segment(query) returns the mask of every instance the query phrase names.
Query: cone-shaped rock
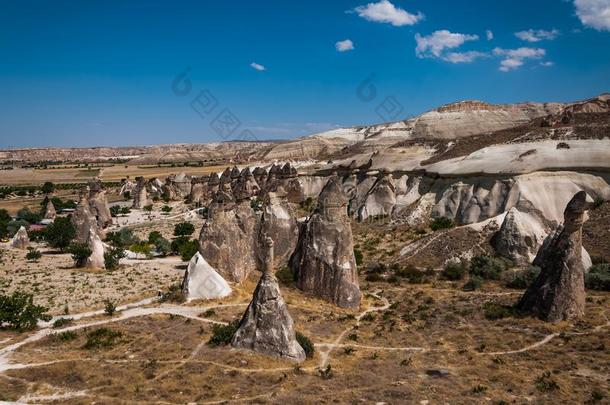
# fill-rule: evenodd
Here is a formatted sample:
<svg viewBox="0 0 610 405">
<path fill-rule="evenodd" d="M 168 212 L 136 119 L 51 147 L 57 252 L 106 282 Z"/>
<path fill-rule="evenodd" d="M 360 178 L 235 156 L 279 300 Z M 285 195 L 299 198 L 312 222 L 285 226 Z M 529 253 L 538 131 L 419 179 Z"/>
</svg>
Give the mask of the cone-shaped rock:
<svg viewBox="0 0 610 405">
<path fill-rule="evenodd" d="M 206 261 L 198 251 L 192 258 L 189 263 L 182 284 L 182 290 L 188 300 L 197 299 L 213 299 L 225 297 L 231 294 L 231 289 L 227 282 Z"/>
<path fill-rule="evenodd" d="M 142 177 L 136 177 L 136 185 L 133 194 L 134 199 L 133 204 L 133 208 L 139 209 L 143 209 L 148 203 L 146 184 L 146 180 Z"/>
<path fill-rule="evenodd" d="M 89 197 L 89 203 L 91 212 L 95 216 L 100 229 L 106 228 L 112 224 L 112 217 L 109 208 L 105 192 L 99 179 L 89 183 L 90 190 Z"/>
<path fill-rule="evenodd" d="M 76 229 L 76 235 L 75 240 L 80 243 L 87 243 L 91 229 L 97 234 L 100 233 L 96 217 L 92 214 L 87 196 L 89 191 L 81 192 L 81 198 L 72 216 L 71 221 Z"/>
<path fill-rule="evenodd" d="M 297 342 L 293 322 L 279 289 L 278 281 L 273 273 L 273 241 L 268 237 L 266 243 L 267 251 L 264 271 L 254 292 L 252 300 L 249 305 L 240 322 L 239 327 L 232 339 L 232 347 L 251 350 L 263 354 L 299 362 L 304 361 L 306 357 L 304 350 Z"/>
<path fill-rule="evenodd" d="M 29 245 L 29 239 L 26 228 L 22 225 L 13 237 L 11 241 L 11 246 L 15 248 L 22 249 L 26 249 Z"/>
<path fill-rule="evenodd" d="M 298 223 L 295 215 L 286 197 L 287 194 L 281 186 L 274 192 L 267 193 L 263 199 L 263 207 L 259 235 L 273 235 L 275 239 L 275 258 L 277 266 L 281 267 L 287 265 L 289 259 L 296 247 L 298 241 L 299 233 Z"/>
<path fill-rule="evenodd" d="M 105 265 L 104 254 L 105 250 L 103 242 L 93 229 L 91 229 L 89 235 L 87 242 L 89 248 L 92 252 L 90 256 L 86 259 L 86 267 L 91 268 L 95 268 L 104 269 Z"/>
<path fill-rule="evenodd" d="M 576 194 L 567 205 L 564 214 L 564 224 L 552 235 L 546 240 L 533 263 L 541 268 L 541 273 L 531 286 L 527 289 L 518 304 L 518 308 L 524 311 L 532 313 L 542 319 L 553 322 L 581 317 L 584 313 L 585 305 L 584 268 L 582 260 L 582 226 L 586 219 L 586 211 L 592 207 L 592 202 L 588 200 L 586 192 L 582 191 Z"/>
<path fill-rule="evenodd" d="M 56 210 L 50 198 L 47 204 L 45 212 L 44 219 L 47 219 L 54 220 L 56 216 Z"/>
<path fill-rule="evenodd" d="M 298 288 L 316 295 L 341 307 L 354 308 L 359 306 L 361 296 L 357 276 L 357 272 L 353 248 L 353 240 L 351 228 L 347 212 L 347 198 L 343 192 L 337 177 L 333 176 L 329 180 L 320 194 L 317 209 L 301 229 L 298 246 L 290 261 L 290 266 L 296 277 Z"/>
</svg>

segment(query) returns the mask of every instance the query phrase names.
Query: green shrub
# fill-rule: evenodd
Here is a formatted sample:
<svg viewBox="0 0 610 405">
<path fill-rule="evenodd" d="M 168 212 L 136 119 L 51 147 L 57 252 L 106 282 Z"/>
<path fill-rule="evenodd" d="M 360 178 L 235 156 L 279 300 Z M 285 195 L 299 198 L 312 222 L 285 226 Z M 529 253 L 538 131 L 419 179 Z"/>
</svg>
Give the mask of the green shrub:
<svg viewBox="0 0 610 405">
<path fill-rule="evenodd" d="M 141 241 L 134 235 L 132 230 L 128 228 L 123 228 L 116 232 L 108 232 L 106 236 L 106 241 L 110 244 L 116 247 L 126 248 L 129 246 L 136 244 Z"/>
<path fill-rule="evenodd" d="M 42 306 L 34 305 L 32 295 L 21 291 L 17 291 L 9 295 L 0 295 L 0 327 L 7 327 L 19 331 L 30 330 L 36 327 L 38 320 L 49 321 L 52 317 L 46 314 L 47 308 Z"/>
<path fill-rule="evenodd" d="M 363 263 L 363 255 L 361 251 L 359 249 L 355 248 L 354 249 L 354 253 L 355 261 L 357 266 L 361 266 Z"/>
<path fill-rule="evenodd" d="M 453 261 L 446 264 L 442 272 L 441 273 L 441 277 L 447 280 L 455 281 L 463 279 L 467 272 L 467 266 L 462 262 L 455 262 Z"/>
<path fill-rule="evenodd" d="M 169 287 L 167 292 L 163 293 L 160 299 L 161 302 L 171 302 L 182 303 L 186 301 L 186 298 L 182 290 L 182 287 L 180 283 L 176 283 Z"/>
<path fill-rule="evenodd" d="M 162 238 L 162 234 L 158 231 L 153 231 L 149 233 L 148 238 L 148 243 L 155 245 L 158 240 Z"/>
<path fill-rule="evenodd" d="M 479 289 L 482 285 L 483 280 L 480 277 L 476 276 L 470 276 L 469 280 L 464 284 L 463 289 L 465 291 L 473 291 Z"/>
<path fill-rule="evenodd" d="M 194 225 L 188 222 L 183 222 L 176 224 L 174 228 L 174 236 L 181 237 L 188 237 L 193 234 L 195 230 Z"/>
<path fill-rule="evenodd" d="M 168 206 L 169 205 L 164 205 L 161 209 L 162 212 L 167 214 L 168 213 L 172 211 L 172 207 Z M 167 200 L 166 202 L 168 202 Z"/>
<path fill-rule="evenodd" d="M 34 248 L 30 247 L 29 246 L 28 251 L 26 254 L 26 259 L 29 261 L 38 262 L 38 261 L 42 256 L 41 252 Z"/>
<path fill-rule="evenodd" d="M 597 264 L 591 267 L 588 272 L 585 276 L 585 285 L 587 289 L 596 290 L 606 291 L 610 291 L 610 264 L 606 263 L 601 264 Z"/>
<path fill-rule="evenodd" d="M 540 268 L 536 266 L 530 266 L 524 270 L 519 272 L 510 280 L 505 284 L 507 288 L 518 289 L 525 289 L 537 278 L 540 273 Z"/>
<path fill-rule="evenodd" d="M 281 267 L 275 274 L 278 280 L 282 285 L 287 286 L 291 286 L 296 282 L 295 277 L 293 273 L 289 267 Z"/>
<path fill-rule="evenodd" d="M 113 301 L 109 300 L 106 300 L 105 303 L 104 313 L 109 316 L 113 316 L 116 311 L 116 305 Z"/>
<path fill-rule="evenodd" d="M 198 252 L 199 244 L 197 240 L 189 240 L 181 245 L 179 249 L 179 253 L 183 261 L 190 261 L 193 256 Z"/>
<path fill-rule="evenodd" d="M 59 328 L 60 328 L 69 324 L 72 323 L 73 319 L 71 318 L 57 318 L 53 323 L 52 327 L 56 329 Z"/>
<path fill-rule="evenodd" d="M 73 242 L 68 248 L 68 252 L 71 253 L 73 259 L 76 267 L 83 267 L 86 263 L 87 258 L 92 254 L 92 251 L 86 243 L 81 243 Z"/>
<path fill-rule="evenodd" d="M 76 230 L 69 217 L 57 217 L 54 221 L 45 228 L 45 238 L 51 247 L 59 249 L 64 252 L 76 235 Z"/>
<path fill-rule="evenodd" d="M 38 223 L 42 220 L 42 216 L 38 213 L 33 212 L 28 208 L 26 207 L 19 210 L 16 215 L 16 219 L 19 220 L 23 220 L 29 223 L 30 224 L 34 224 Z"/>
<path fill-rule="evenodd" d="M 436 231 L 442 229 L 447 229 L 451 228 L 455 226 L 455 222 L 451 219 L 446 217 L 439 217 L 434 219 L 432 223 L 430 224 L 430 228 L 434 231 Z"/>
<path fill-rule="evenodd" d="M 41 186 L 41 189 L 42 193 L 46 194 L 50 194 L 51 193 L 55 190 L 55 186 L 52 182 L 48 181 Z"/>
<path fill-rule="evenodd" d="M 122 206 L 120 211 L 122 215 L 126 215 L 130 213 L 131 212 L 131 208 L 128 206 Z"/>
<path fill-rule="evenodd" d="M 537 377 L 534 383 L 537 389 L 541 391 L 551 391 L 559 389 L 559 385 L 551 377 L 551 371 L 546 371 L 538 377 Z"/>
<path fill-rule="evenodd" d="M 105 268 L 108 270 L 113 270 L 119 268 L 119 263 L 121 258 L 125 257 L 125 251 L 121 248 L 117 247 L 113 247 L 104 253 L 104 258 Z"/>
<path fill-rule="evenodd" d="M 230 343 L 233 336 L 237 330 L 239 326 L 239 320 L 235 320 L 227 325 L 221 325 L 217 324 L 213 325 L 212 330 L 212 335 L 208 342 L 209 346 L 217 346 L 226 345 Z"/>
<path fill-rule="evenodd" d="M 399 266 L 398 264 L 394 264 L 391 268 L 395 276 L 402 278 L 406 278 L 411 284 L 420 284 L 424 282 L 425 278 L 425 273 L 413 265 L 409 264 L 403 267 Z"/>
<path fill-rule="evenodd" d="M 54 338 L 64 342 L 75 340 L 78 336 L 78 334 L 74 331 L 70 330 L 68 331 L 61 332 L 53 335 Z"/>
<path fill-rule="evenodd" d="M 146 242 L 139 242 L 130 246 L 129 248 L 132 252 L 137 253 L 143 254 L 148 258 L 152 257 L 151 256 L 151 252 L 152 248 L 151 245 Z"/>
<path fill-rule="evenodd" d="M 152 212 L 153 208 L 153 205 L 151 204 L 149 204 L 143 207 L 144 212 L 145 211 L 148 212 Z"/>
<path fill-rule="evenodd" d="M 172 249 L 171 248 L 171 243 L 166 239 L 162 237 L 156 240 L 154 244 L 156 250 L 158 254 L 162 256 L 166 256 L 171 253 Z"/>
<path fill-rule="evenodd" d="M 296 334 L 296 339 L 299 344 L 304 350 L 307 358 L 313 358 L 313 357 L 315 350 L 314 345 L 308 337 L 297 331 Z"/>
<path fill-rule="evenodd" d="M 483 306 L 484 313 L 484 317 L 489 320 L 493 320 L 502 319 L 514 315 L 514 307 L 506 306 L 491 302 L 486 302 Z"/>
<path fill-rule="evenodd" d="M 112 217 L 117 217 L 121 212 L 121 206 L 117 205 L 115 205 L 109 208 Z"/>
<path fill-rule="evenodd" d="M 87 334 L 87 340 L 83 347 L 86 349 L 91 349 L 106 348 L 111 347 L 122 337 L 122 333 L 108 328 L 102 327 L 92 331 Z"/>
<path fill-rule="evenodd" d="M 501 274 L 507 267 L 506 262 L 500 259 L 491 257 L 486 255 L 480 255 L 472 258 L 470 264 L 470 274 L 481 278 L 485 280 L 498 280 Z"/>
</svg>

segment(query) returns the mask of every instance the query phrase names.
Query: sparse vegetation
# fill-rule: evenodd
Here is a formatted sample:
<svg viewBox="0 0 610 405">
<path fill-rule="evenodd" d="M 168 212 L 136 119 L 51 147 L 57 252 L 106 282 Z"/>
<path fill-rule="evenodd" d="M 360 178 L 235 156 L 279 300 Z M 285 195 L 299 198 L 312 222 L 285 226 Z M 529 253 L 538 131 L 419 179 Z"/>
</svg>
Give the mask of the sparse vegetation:
<svg viewBox="0 0 610 405">
<path fill-rule="evenodd" d="M 293 286 L 295 282 L 295 278 L 293 273 L 290 269 L 290 268 L 285 266 L 281 268 L 275 273 L 275 274 L 277 278 L 280 283 L 281 284 L 285 286 Z"/>
<path fill-rule="evenodd" d="M 587 274 L 585 274 L 585 285 L 587 289 L 605 291 L 610 291 L 610 263 L 600 263 L 592 266 Z"/>
<path fill-rule="evenodd" d="M 52 327 L 56 329 L 71 324 L 73 320 L 72 318 L 65 318 L 61 317 L 63 318 L 59 318 L 54 321 Z"/>
<path fill-rule="evenodd" d="M 513 278 L 506 282 L 506 287 L 514 289 L 525 289 L 537 278 L 540 273 L 540 268 L 535 266 L 529 266 L 528 268 L 519 272 L 515 274 Z"/>
<path fill-rule="evenodd" d="M 502 305 L 492 302 L 486 302 L 483 306 L 484 313 L 484 317 L 489 320 L 496 320 L 501 319 L 515 315 L 515 310 L 513 307 Z"/>
<path fill-rule="evenodd" d="M 226 345 L 230 343 L 233 336 L 237 330 L 239 326 L 239 320 L 235 320 L 227 325 L 221 325 L 215 324 L 212 328 L 212 335 L 208 342 L 209 346 L 217 346 Z"/>
<path fill-rule="evenodd" d="M 116 305 L 113 301 L 109 300 L 106 300 L 105 302 L 104 313 L 109 316 L 113 316 L 116 311 Z"/>
<path fill-rule="evenodd" d="M 113 270 L 119 268 L 119 263 L 121 258 L 125 257 L 125 252 L 122 248 L 118 247 L 113 247 L 104 253 L 104 258 L 105 268 L 108 270 Z"/>
<path fill-rule="evenodd" d="M 454 281 L 463 279 L 467 272 L 467 266 L 462 262 L 448 262 L 441 273 L 441 277 L 447 280 Z"/>
<path fill-rule="evenodd" d="M 430 228 L 434 231 L 453 228 L 455 226 L 455 222 L 451 219 L 446 217 L 439 217 L 434 219 L 430 225 Z"/>
<path fill-rule="evenodd" d="M 315 349 L 314 345 L 308 337 L 301 333 L 297 331 L 296 334 L 296 339 L 299 344 L 303 349 L 305 352 L 307 358 L 313 358 L 314 353 Z"/>
<path fill-rule="evenodd" d="M 172 285 L 168 288 L 167 292 L 163 293 L 160 299 L 161 302 L 169 302 L 182 303 L 186 301 L 186 298 L 182 290 L 182 285 L 178 283 Z"/>
<path fill-rule="evenodd" d="M 504 260 L 484 255 L 472 257 L 470 264 L 470 274 L 484 280 L 498 280 L 502 272 L 507 268 L 507 264 Z"/>
<path fill-rule="evenodd" d="M 117 342 L 122 336 L 122 333 L 108 328 L 102 327 L 87 333 L 87 340 L 83 347 L 83 348 L 91 350 L 92 349 L 108 348 L 114 346 Z"/>
<path fill-rule="evenodd" d="M 38 250 L 32 247 L 28 247 L 28 251 L 26 254 L 26 260 L 33 262 L 38 262 L 41 257 L 42 257 L 42 253 Z"/>
<path fill-rule="evenodd" d="M 87 258 L 92 254 L 92 251 L 86 243 L 82 243 L 74 242 L 68 247 L 68 251 L 71 255 L 74 262 L 75 267 L 79 268 L 85 266 Z"/>
<path fill-rule="evenodd" d="M 193 234 L 195 230 L 194 225 L 188 222 L 182 222 L 175 225 L 173 233 L 175 237 L 189 237 Z"/>
<path fill-rule="evenodd" d="M 51 247 L 60 249 L 62 251 L 66 250 L 76 235 L 76 230 L 74 226 L 71 222 L 70 218 L 66 217 L 57 217 L 54 222 L 48 225 L 45 230 L 45 238 L 47 242 Z"/>
<path fill-rule="evenodd" d="M 552 379 L 550 371 L 546 371 L 535 379 L 534 383 L 536 388 L 541 391 L 553 391 L 559 389 L 559 386 L 556 381 Z"/>
</svg>

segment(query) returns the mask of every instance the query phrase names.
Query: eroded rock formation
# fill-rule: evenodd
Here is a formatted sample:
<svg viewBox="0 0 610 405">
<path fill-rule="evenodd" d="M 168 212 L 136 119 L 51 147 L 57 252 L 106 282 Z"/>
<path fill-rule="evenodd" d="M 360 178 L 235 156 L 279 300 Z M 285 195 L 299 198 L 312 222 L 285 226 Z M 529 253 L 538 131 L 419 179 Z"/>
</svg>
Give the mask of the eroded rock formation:
<svg viewBox="0 0 610 405">
<path fill-rule="evenodd" d="M 387 173 L 381 173 L 379 177 L 367 195 L 363 204 L 358 211 L 358 217 L 359 221 L 363 221 L 371 217 L 387 216 L 391 216 L 394 207 L 396 203 L 396 191 L 393 180 L 391 175 Z"/>
<path fill-rule="evenodd" d="M 77 206 L 71 217 L 71 221 L 76 229 L 76 235 L 75 240 L 80 243 L 87 243 L 89 238 L 90 230 L 99 235 L 100 233 L 100 229 L 96 218 L 91 211 L 88 196 L 89 192 L 88 187 L 81 191 L 81 197 Z"/>
<path fill-rule="evenodd" d="M 541 268 L 541 273 L 531 286 L 527 289 L 518 304 L 519 309 L 533 314 L 544 320 L 555 322 L 581 317 L 584 315 L 585 306 L 584 267 L 582 263 L 582 226 L 586 219 L 586 211 L 592 207 L 592 202 L 584 191 L 575 194 L 568 204 L 564 212 L 564 223 L 555 233 L 551 235 L 540 250 L 533 264 Z"/>
<path fill-rule="evenodd" d="M 45 212 L 44 219 L 47 219 L 54 220 L 56 216 L 56 210 L 51 200 L 49 199 L 47 203 L 46 209 Z"/>
<path fill-rule="evenodd" d="M 29 239 L 27 231 L 25 227 L 21 226 L 17 232 L 16 232 L 11 241 L 11 245 L 13 248 L 22 249 L 26 249 L 29 245 Z"/>
<path fill-rule="evenodd" d="M 361 296 L 358 281 L 354 255 L 352 233 L 347 212 L 347 198 L 343 192 L 338 178 L 334 175 L 328 182 L 320 194 L 316 211 L 302 227 L 297 248 L 290 261 L 290 266 L 296 277 L 298 288 L 316 295 L 341 307 L 354 308 L 359 306 Z"/>
<path fill-rule="evenodd" d="M 225 297 L 231 294 L 231 289 L 227 282 L 206 261 L 198 251 L 190 261 L 186 270 L 182 284 L 182 291 L 188 300 L 197 299 L 213 299 Z"/>
<path fill-rule="evenodd" d="M 133 208 L 139 209 L 143 209 L 148 203 L 146 180 L 142 177 L 136 177 L 136 185 L 133 194 L 134 201 L 133 202 Z"/>
<path fill-rule="evenodd" d="M 263 198 L 263 207 L 259 235 L 273 235 L 275 239 L 275 258 L 277 266 L 285 266 L 296 247 L 298 241 L 299 231 L 298 224 L 294 213 L 286 197 L 287 194 L 281 186 L 274 192 L 268 192 Z"/>
<path fill-rule="evenodd" d="M 91 213 L 95 216 L 99 228 L 104 229 L 112 224 L 112 217 L 109 208 L 106 196 L 105 191 L 100 180 L 97 180 L 89 183 L 89 199 L 88 197 Z"/>
<path fill-rule="evenodd" d="M 97 233 L 91 228 L 87 242 L 88 247 L 92 252 L 90 256 L 86 260 L 86 267 L 104 269 L 105 267 L 104 253 L 105 251 L 104 244 Z"/>
<path fill-rule="evenodd" d="M 277 279 L 274 274 L 273 242 L 270 238 L 266 238 L 265 243 L 266 247 L 265 264 L 262 275 L 254 292 L 252 300 L 249 305 L 240 322 L 239 327 L 232 339 L 232 347 L 251 350 L 263 354 L 299 362 L 304 361 L 306 357 L 304 350 L 297 341 L 293 321 L 288 311 L 280 291 Z"/>
</svg>

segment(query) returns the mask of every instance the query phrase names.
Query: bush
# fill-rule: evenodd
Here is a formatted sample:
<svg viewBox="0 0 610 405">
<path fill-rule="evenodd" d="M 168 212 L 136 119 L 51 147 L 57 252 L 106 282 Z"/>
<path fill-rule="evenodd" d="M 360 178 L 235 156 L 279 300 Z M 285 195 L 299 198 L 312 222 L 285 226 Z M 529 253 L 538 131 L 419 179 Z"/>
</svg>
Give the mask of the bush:
<svg viewBox="0 0 610 405">
<path fill-rule="evenodd" d="M 117 205 L 115 205 L 109 208 L 112 217 L 117 217 L 121 212 L 121 206 Z"/>
<path fill-rule="evenodd" d="M 296 339 L 299 344 L 304 350 L 307 358 L 313 358 L 313 357 L 315 350 L 314 346 L 310 339 L 301 333 L 297 331 L 296 334 Z"/>
<path fill-rule="evenodd" d="M 128 228 L 123 228 L 116 232 L 108 232 L 106 239 L 107 242 L 116 247 L 126 248 L 127 247 L 140 242 L 138 238 L 134 235 L 132 230 Z"/>
<path fill-rule="evenodd" d="M 480 277 L 476 276 L 471 276 L 468 281 L 464 284 L 463 289 L 465 291 L 473 291 L 479 289 L 482 285 L 483 280 Z"/>
<path fill-rule="evenodd" d="M 476 256 L 471 259 L 470 268 L 470 274 L 481 278 L 485 280 L 498 280 L 501 274 L 507 267 L 506 263 L 503 260 L 485 255 L 479 255 L 481 256 Z"/>
<path fill-rule="evenodd" d="M 355 261 L 357 266 L 361 266 L 363 263 L 363 255 L 361 251 L 359 249 L 355 248 L 354 249 L 354 253 Z"/>
<path fill-rule="evenodd" d="M 182 303 L 186 301 L 186 298 L 182 290 L 182 287 L 180 283 L 170 285 L 167 292 L 163 293 L 160 299 L 161 302 L 171 302 Z"/>
<path fill-rule="evenodd" d="M 486 302 L 483 306 L 484 313 L 484 317 L 489 320 L 493 320 L 502 319 L 514 315 L 514 307 L 506 306 L 491 302 Z"/>
<path fill-rule="evenodd" d="M 131 212 L 131 208 L 127 206 L 122 206 L 120 211 L 122 215 L 127 215 Z"/>
<path fill-rule="evenodd" d="M 168 213 L 172 211 L 172 207 L 168 206 L 169 205 L 164 205 L 161 209 L 162 212 L 167 214 Z"/>
<path fill-rule="evenodd" d="M 29 223 L 30 224 L 34 224 L 38 223 L 42 220 L 42 216 L 38 213 L 31 212 L 29 208 L 26 207 L 19 210 L 16 215 L 16 219 L 19 220 L 23 220 Z"/>
<path fill-rule="evenodd" d="M 215 324 L 212 328 L 212 335 L 208 342 L 209 346 L 217 346 L 226 345 L 230 343 L 233 336 L 237 330 L 239 326 L 239 320 L 235 320 L 227 325 L 221 325 Z"/>
<path fill-rule="evenodd" d="M 67 331 L 65 331 L 60 333 L 54 334 L 53 337 L 61 341 L 65 342 L 75 340 L 78 336 L 76 332 L 71 330 Z"/>
<path fill-rule="evenodd" d="M 420 284 L 424 282 L 425 277 L 425 273 L 414 266 L 410 264 L 404 267 L 400 267 L 400 266 L 396 264 L 391 267 L 396 277 L 405 278 L 412 284 Z"/>
<path fill-rule="evenodd" d="M 139 242 L 130 246 L 129 248 L 132 252 L 137 253 L 143 254 L 148 258 L 152 257 L 151 256 L 151 249 L 152 249 L 151 245 L 146 242 Z"/>
<path fill-rule="evenodd" d="M 86 243 L 72 243 L 68 248 L 68 252 L 71 253 L 73 259 L 76 267 L 83 267 L 86 263 L 87 258 L 92 254 L 92 251 Z"/>
<path fill-rule="evenodd" d="M 174 228 L 174 236 L 181 237 L 188 237 L 192 235 L 195 230 L 194 225 L 188 222 L 183 222 L 176 224 Z"/>
<path fill-rule="evenodd" d="M 26 255 L 26 259 L 29 261 L 38 262 L 38 261 L 42 256 L 41 252 L 35 248 L 29 247 Z"/>
<path fill-rule="evenodd" d="M 166 256 L 171 253 L 172 249 L 171 248 L 171 243 L 166 239 L 161 237 L 155 241 L 155 248 L 158 254 L 162 256 Z"/>
<path fill-rule="evenodd" d="M 295 281 L 295 277 L 293 273 L 289 267 L 283 267 L 277 271 L 275 275 L 280 283 L 285 286 L 292 286 L 296 280 Z"/>
<path fill-rule="evenodd" d="M 441 277 L 447 280 L 455 281 L 463 279 L 467 272 L 466 265 L 462 262 L 448 262 L 445 267 L 441 273 Z"/>
<path fill-rule="evenodd" d="M 529 266 L 528 268 L 522 271 L 517 273 L 514 277 L 505 284 L 507 288 L 518 289 L 525 289 L 537 278 L 540 273 L 540 268 L 536 266 Z"/>
<path fill-rule="evenodd" d="M 51 247 L 59 249 L 64 252 L 76 235 L 76 230 L 70 219 L 66 217 L 57 217 L 53 222 L 46 227 L 45 232 L 45 238 Z"/>
<path fill-rule="evenodd" d="M 153 208 L 153 205 L 151 204 L 149 204 L 143 207 L 144 212 L 145 211 L 148 212 L 152 212 Z"/>
<path fill-rule="evenodd" d="M 148 238 L 148 243 L 155 245 L 157 241 L 158 240 L 162 238 L 162 234 L 158 231 L 153 231 L 149 233 Z"/>
<path fill-rule="evenodd" d="M 105 306 L 104 313 L 109 316 L 113 316 L 116 311 L 116 305 L 113 301 L 109 300 L 106 300 L 105 302 Z"/>
<path fill-rule="evenodd" d="M 605 263 L 603 264 L 597 264 L 591 267 L 588 272 L 585 276 L 585 285 L 587 289 L 596 290 L 606 291 L 610 291 L 610 264 Z"/>
<path fill-rule="evenodd" d="M 86 349 L 94 349 L 112 347 L 122 335 L 122 333 L 114 330 L 102 327 L 88 333 L 87 336 L 87 341 L 83 347 Z"/>
<path fill-rule="evenodd" d="M 41 186 L 41 189 L 42 193 L 46 194 L 50 194 L 51 193 L 55 190 L 55 186 L 52 182 L 48 181 Z"/>
<path fill-rule="evenodd" d="M 67 325 L 72 323 L 73 319 L 71 318 L 57 318 L 53 323 L 52 327 L 56 329 Z"/>
<path fill-rule="evenodd" d="M 104 262 L 106 270 L 113 270 L 119 268 L 119 263 L 121 258 L 125 257 L 125 252 L 122 248 L 118 247 L 113 247 L 104 253 Z"/>
<path fill-rule="evenodd" d="M 559 384 L 551 378 L 551 374 L 549 371 L 545 371 L 543 374 L 536 378 L 534 383 L 537 389 L 541 391 L 551 391 L 559 389 Z"/>
<path fill-rule="evenodd" d="M 262 203 L 258 198 L 254 197 L 250 199 L 250 208 L 256 212 L 258 212 L 262 211 Z"/>
<path fill-rule="evenodd" d="M 0 295 L 0 327 L 7 327 L 16 330 L 21 331 L 33 329 L 37 325 L 38 320 L 49 321 L 52 317 L 46 314 L 47 308 L 42 306 L 34 305 L 32 295 L 21 291 L 17 291 L 9 295 Z"/>
<path fill-rule="evenodd" d="M 430 228 L 434 231 L 436 231 L 442 229 L 448 229 L 454 227 L 455 225 L 454 221 L 452 219 L 445 217 L 439 217 L 434 219 L 432 223 L 430 224 Z"/>
</svg>

